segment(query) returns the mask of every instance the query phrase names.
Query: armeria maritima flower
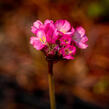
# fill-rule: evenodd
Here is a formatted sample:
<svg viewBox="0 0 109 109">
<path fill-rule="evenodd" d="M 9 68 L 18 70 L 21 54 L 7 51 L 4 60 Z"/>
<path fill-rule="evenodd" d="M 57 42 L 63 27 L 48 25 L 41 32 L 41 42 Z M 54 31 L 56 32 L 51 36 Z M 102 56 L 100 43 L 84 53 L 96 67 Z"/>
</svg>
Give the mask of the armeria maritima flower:
<svg viewBox="0 0 109 109">
<path fill-rule="evenodd" d="M 85 29 L 80 26 L 81 27 L 77 27 L 75 31 L 73 27 L 72 29 L 73 33 L 73 37 L 72 37 L 77 46 L 82 49 L 86 49 L 88 46 L 86 43 L 88 40 L 87 36 L 85 34 Z"/>
<path fill-rule="evenodd" d="M 43 24 L 40 20 L 36 20 L 38 21 L 34 22 L 32 28 L 31 26 L 31 30 L 33 33 L 35 35 L 30 38 L 30 42 L 36 50 L 40 50 L 44 52 L 46 56 L 59 57 L 59 58 L 70 59 L 74 59 L 75 51 L 76 53 L 76 47 L 74 46 L 80 47 L 78 48 L 84 49 L 88 47 L 88 45 L 86 43 L 88 40 L 87 36 L 85 34 L 85 28 L 84 30 L 81 26 L 74 29 L 73 26 L 71 30 L 71 24 L 66 20 L 57 20 L 55 23 L 51 20 L 45 20 L 45 21 Z"/>
</svg>

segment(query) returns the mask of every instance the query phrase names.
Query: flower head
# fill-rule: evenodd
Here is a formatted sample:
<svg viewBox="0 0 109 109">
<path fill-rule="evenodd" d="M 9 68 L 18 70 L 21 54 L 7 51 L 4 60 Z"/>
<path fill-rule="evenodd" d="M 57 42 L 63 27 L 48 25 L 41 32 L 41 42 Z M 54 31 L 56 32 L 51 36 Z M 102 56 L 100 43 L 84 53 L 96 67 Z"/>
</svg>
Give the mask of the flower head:
<svg viewBox="0 0 109 109">
<path fill-rule="evenodd" d="M 51 20 L 47 20 L 49 19 L 45 20 L 44 24 L 39 20 L 38 20 L 32 24 L 34 25 L 30 28 L 33 33 L 35 35 L 30 38 L 30 44 L 32 44 L 34 48 L 38 50 L 42 50 L 45 54 L 48 58 L 48 56 L 53 57 L 58 57 L 59 60 L 59 58 L 70 59 L 74 59 L 74 56 L 76 52 L 76 46 L 75 48 L 74 43 L 80 48 L 84 49 L 88 47 L 88 44 L 87 46 L 86 42 L 88 39 L 85 34 L 85 30 L 81 27 L 79 27 L 75 29 L 72 26 L 72 30 L 70 23 L 66 20 L 57 20 L 55 23 Z"/>
</svg>

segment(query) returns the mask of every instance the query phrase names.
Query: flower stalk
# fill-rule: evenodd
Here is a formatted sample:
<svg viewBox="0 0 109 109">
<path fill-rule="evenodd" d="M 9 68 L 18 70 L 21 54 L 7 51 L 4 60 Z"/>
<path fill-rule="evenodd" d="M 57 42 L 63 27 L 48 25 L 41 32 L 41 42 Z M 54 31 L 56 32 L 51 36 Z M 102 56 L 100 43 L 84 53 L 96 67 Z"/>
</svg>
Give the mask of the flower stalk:
<svg viewBox="0 0 109 109">
<path fill-rule="evenodd" d="M 51 109 L 56 109 L 55 96 L 55 90 L 54 81 L 53 68 L 53 61 L 51 60 L 49 61 L 48 62 L 48 77 L 49 87 L 49 91 L 50 103 Z"/>
</svg>

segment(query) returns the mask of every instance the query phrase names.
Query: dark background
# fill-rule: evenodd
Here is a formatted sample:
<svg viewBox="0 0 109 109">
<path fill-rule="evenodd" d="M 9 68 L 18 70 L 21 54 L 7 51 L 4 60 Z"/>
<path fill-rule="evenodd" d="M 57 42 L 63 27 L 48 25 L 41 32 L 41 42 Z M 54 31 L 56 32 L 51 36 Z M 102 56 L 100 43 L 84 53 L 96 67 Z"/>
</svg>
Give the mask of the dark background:
<svg viewBox="0 0 109 109">
<path fill-rule="evenodd" d="M 43 55 L 43 54 L 33 48 L 29 43 L 29 38 L 33 35 L 30 30 L 32 23 L 38 19 L 42 21 L 46 19 L 51 19 L 55 21 L 58 19 L 66 19 L 71 22 L 74 27 L 82 25 L 86 29 L 86 33 L 89 39 L 88 43 L 89 47 L 85 50 L 78 49 L 74 60 L 68 61 L 60 61 L 54 65 L 55 79 L 56 100 L 57 104 L 57 109 L 109 109 L 109 0 L 0 0 L 0 109 L 49 109 L 48 79 L 47 72 L 47 64 Z"/>
</svg>

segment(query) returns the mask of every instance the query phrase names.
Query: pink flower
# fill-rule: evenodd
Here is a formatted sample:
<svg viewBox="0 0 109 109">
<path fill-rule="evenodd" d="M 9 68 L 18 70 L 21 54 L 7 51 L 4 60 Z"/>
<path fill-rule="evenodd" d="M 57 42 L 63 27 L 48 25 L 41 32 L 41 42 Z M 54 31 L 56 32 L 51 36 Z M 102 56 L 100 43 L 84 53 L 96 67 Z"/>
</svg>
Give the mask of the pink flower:
<svg viewBox="0 0 109 109">
<path fill-rule="evenodd" d="M 45 46 L 41 43 L 41 41 L 36 37 L 31 37 L 30 40 L 30 44 L 32 44 L 35 49 L 40 50 Z"/>
<path fill-rule="evenodd" d="M 76 47 L 75 47 L 72 45 L 68 45 L 64 48 L 63 46 L 60 50 L 59 53 L 62 54 L 63 58 L 68 59 L 74 59 L 74 57 L 73 57 L 76 51 Z"/>
<path fill-rule="evenodd" d="M 72 39 L 73 38 L 69 35 L 63 35 L 60 39 L 60 45 L 69 45 L 71 43 Z"/>
<path fill-rule="evenodd" d="M 49 19 L 45 20 L 44 24 L 39 20 L 35 21 L 33 24 L 33 26 L 31 26 L 31 30 L 35 35 L 37 32 L 37 30 L 43 28 L 44 30 L 44 25 L 45 27 L 48 23 L 49 24 L 54 22 L 51 20 L 47 20 Z"/>
<path fill-rule="evenodd" d="M 30 44 L 32 44 L 34 48 L 38 49 L 36 50 L 41 50 L 42 49 L 47 45 L 46 38 L 44 31 L 40 29 L 41 30 L 37 30 L 37 37 L 31 37 L 30 42 Z"/>
<path fill-rule="evenodd" d="M 75 42 L 78 47 L 82 49 L 85 49 L 89 46 L 85 43 L 88 41 L 87 35 L 86 37 L 84 28 L 80 27 L 76 28 L 75 32 L 73 27 L 72 30 L 74 33 L 73 32 L 73 37 L 72 37 L 74 42 Z"/>
<path fill-rule="evenodd" d="M 34 47 L 35 48 L 38 50 L 40 50 L 44 48 L 45 46 L 49 46 L 49 44 L 55 44 L 56 39 L 57 41 L 58 36 L 57 29 L 55 28 L 52 20 L 46 20 L 43 26 L 42 22 L 41 24 L 40 21 L 36 21 L 33 25 L 33 27 L 37 28 L 36 29 L 35 32 L 36 38 L 34 38 L 32 37 L 30 42 Z"/>
<path fill-rule="evenodd" d="M 70 23 L 66 20 L 57 20 L 55 23 L 55 27 L 56 27 L 60 34 L 72 34 L 72 32 L 69 32 L 69 31 L 71 27 Z"/>
<path fill-rule="evenodd" d="M 58 39 L 58 34 L 57 30 L 54 25 L 53 23 L 48 23 L 47 25 L 46 23 L 45 30 L 46 38 L 48 43 L 51 44 L 55 44 L 57 39 Z"/>
</svg>

